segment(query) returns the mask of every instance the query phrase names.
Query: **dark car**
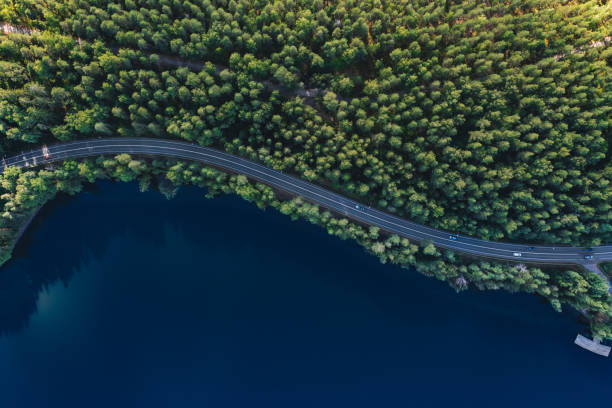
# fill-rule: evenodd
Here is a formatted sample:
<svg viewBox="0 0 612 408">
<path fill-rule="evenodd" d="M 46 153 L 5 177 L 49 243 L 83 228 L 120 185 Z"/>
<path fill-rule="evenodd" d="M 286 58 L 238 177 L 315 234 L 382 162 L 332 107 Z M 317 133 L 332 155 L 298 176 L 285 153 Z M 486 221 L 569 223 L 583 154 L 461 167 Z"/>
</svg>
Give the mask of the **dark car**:
<svg viewBox="0 0 612 408">
<path fill-rule="evenodd" d="M 593 250 L 593 248 L 589 247 L 590 248 L 585 248 L 585 251 L 592 252 Z"/>
<path fill-rule="evenodd" d="M 528 247 L 527 248 L 528 251 L 532 251 L 536 248 L 532 246 Z"/>
</svg>

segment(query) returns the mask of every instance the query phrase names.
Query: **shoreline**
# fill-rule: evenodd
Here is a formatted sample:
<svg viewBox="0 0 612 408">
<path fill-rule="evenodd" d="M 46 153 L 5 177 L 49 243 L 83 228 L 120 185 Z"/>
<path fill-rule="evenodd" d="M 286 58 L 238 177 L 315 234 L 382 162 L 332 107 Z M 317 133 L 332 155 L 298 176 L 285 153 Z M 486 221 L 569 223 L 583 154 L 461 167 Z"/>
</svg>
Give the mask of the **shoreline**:
<svg viewBox="0 0 612 408">
<path fill-rule="evenodd" d="M 15 236 L 9 253 L 9 257 L 8 261 L 13 258 L 15 248 L 36 217 L 45 205 L 52 200 L 51 200 L 34 208 L 32 212 L 22 225 L 19 228 Z M 275 186 L 270 186 L 277 196 L 280 194 L 284 194 L 290 197 L 296 197 L 291 192 Z M 568 304 L 569 307 L 577 312 L 581 316 L 589 321 L 592 320 L 591 319 L 584 309 L 579 309 L 572 305 Z M 232 174 L 240 174 L 235 172 L 225 170 L 217 166 L 211 166 L 227 173 Z M 236 192 L 225 193 L 225 194 L 234 195 L 246 201 L 246 199 Z M 608 283 L 610 293 L 612 293 L 612 285 L 609 280 L 606 279 Z M 114 184 L 123 182 L 119 180 L 110 180 Z M 414 266 L 414 270 L 423 275 L 423 273 L 419 271 L 417 266 Z M 206 189 L 206 187 L 198 186 L 193 186 L 199 189 Z M 342 217 L 343 214 L 330 209 Z M 477 291 L 490 291 L 486 289 L 477 289 Z M 589 268 L 584 268 L 591 272 L 596 272 Z M 309 200 L 304 201 L 310 202 L 316 205 L 317 204 Z M 597 270 L 598 274 L 603 275 L 603 273 Z M 180 185 L 176 187 L 184 187 L 187 185 Z M 606 344 L 606 338 L 602 344 Z M 551 266 L 544 264 L 540 266 Z M 96 180 L 97 182 L 101 180 Z"/>
<path fill-rule="evenodd" d="M 212 165 L 222 167 L 225 171 L 238 172 L 253 180 L 300 195 L 304 200 L 316 203 L 332 211 L 340 212 L 345 217 L 387 230 L 404 238 L 421 241 L 428 240 L 438 247 L 478 257 L 524 263 L 563 265 L 570 264 L 585 267 L 584 247 L 566 247 L 557 251 L 557 246 L 538 246 L 538 252 L 524 252 L 526 243 L 515 243 L 491 241 L 465 236 L 458 240 L 449 237 L 449 232 L 416 223 L 396 215 L 371 208 L 352 199 L 290 175 L 240 157 L 211 148 L 176 140 L 139 137 L 137 138 L 102 138 L 55 144 L 49 148 L 51 158 L 43 158 L 37 148 L 19 156 L 8 157 L 5 165 L 22 167 L 29 166 L 30 160 L 38 165 L 71 157 L 77 158 L 107 154 L 154 155 L 189 161 L 194 161 L 208 166 Z M 597 252 L 593 254 L 599 262 L 612 260 L 612 251 L 612 245 L 594 247 Z"/>
<path fill-rule="evenodd" d="M 29 217 L 26 222 L 22 224 L 14 238 L 10 251 L 12 258 L 12 253 L 14 250 L 19 241 L 30 225 L 34 219 L 38 214 L 44 205 L 43 203 L 35 208 L 33 212 Z"/>
</svg>

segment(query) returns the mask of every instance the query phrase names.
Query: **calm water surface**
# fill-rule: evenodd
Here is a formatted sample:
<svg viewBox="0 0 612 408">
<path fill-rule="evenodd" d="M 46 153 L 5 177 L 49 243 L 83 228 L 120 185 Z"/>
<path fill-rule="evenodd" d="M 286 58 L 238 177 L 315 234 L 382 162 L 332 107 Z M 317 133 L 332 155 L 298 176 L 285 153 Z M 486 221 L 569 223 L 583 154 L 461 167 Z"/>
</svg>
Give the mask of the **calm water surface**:
<svg viewBox="0 0 612 408">
<path fill-rule="evenodd" d="M 356 407 L 469 406 L 495 407 L 609 405 L 612 397 L 612 361 L 580 350 L 571 343 L 577 332 L 584 329 L 572 313 L 558 314 L 534 296 L 500 293 L 467 292 L 457 295 L 445 284 L 390 265 L 382 265 L 355 244 L 328 236 L 322 229 L 303 222 L 294 222 L 273 210 L 263 211 L 233 196 L 206 201 L 201 190 L 184 188 L 171 202 L 154 192 L 139 193 L 136 185 L 103 183 L 93 192 L 58 201 L 45 208 L 18 247 L 16 259 L 0 271 L 0 407 Z"/>
</svg>

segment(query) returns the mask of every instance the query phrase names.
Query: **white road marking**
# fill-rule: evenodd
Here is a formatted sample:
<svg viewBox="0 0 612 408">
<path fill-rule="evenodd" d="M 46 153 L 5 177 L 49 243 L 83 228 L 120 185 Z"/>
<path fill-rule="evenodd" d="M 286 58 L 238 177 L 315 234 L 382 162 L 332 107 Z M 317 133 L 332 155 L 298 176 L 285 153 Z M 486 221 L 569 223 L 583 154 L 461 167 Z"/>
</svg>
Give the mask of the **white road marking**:
<svg viewBox="0 0 612 408">
<path fill-rule="evenodd" d="M 165 150 L 188 153 L 188 156 L 180 156 L 178 153 L 174 156 L 194 160 L 190 155 L 201 156 L 204 163 L 214 164 L 210 159 L 206 161 L 206 157 L 220 161 L 232 164 L 223 166 L 235 172 L 237 166 L 248 170 L 255 177 L 252 173 L 258 173 L 264 176 L 258 176 L 263 181 L 277 180 L 279 185 L 283 184 L 291 186 L 297 191 L 303 191 L 311 195 L 321 197 L 322 201 L 330 202 L 344 208 L 344 212 L 348 215 L 347 209 L 360 215 L 359 219 L 363 220 L 374 219 L 379 221 L 378 225 L 386 228 L 383 224 L 392 225 L 400 229 L 413 232 L 413 235 L 419 235 L 434 238 L 437 242 L 444 241 L 458 244 L 455 246 L 447 245 L 448 248 L 469 253 L 512 259 L 513 255 L 497 254 L 493 252 L 516 252 L 516 248 L 506 249 L 453 240 L 424 231 L 419 230 L 394 222 L 398 217 L 387 215 L 391 220 L 381 218 L 371 213 L 364 210 L 354 208 L 355 202 L 348 204 L 331 198 L 337 194 L 329 192 L 330 197 L 313 190 L 323 190 L 317 186 L 290 176 L 284 175 L 288 180 L 277 177 L 274 173 L 281 173 L 276 170 L 262 166 L 240 157 L 234 156 L 230 159 L 222 156 L 232 156 L 227 153 L 214 151 L 213 149 L 192 144 L 193 150 L 177 147 L 177 145 L 184 145 L 188 143 L 161 140 L 156 142 L 160 145 L 140 144 L 107 144 L 92 147 L 88 142 L 75 141 L 63 146 L 64 150 L 59 151 L 54 155 L 67 155 L 72 152 L 87 150 L 91 153 L 94 148 L 103 149 L 119 148 L 131 153 L 132 148 L 146 150 L 138 153 L 171 156 Z M 580 257 L 581 254 L 564 252 L 559 252 L 556 257 Z M 537 258 L 533 261 L 550 262 L 564 262 L 558 258 L 549 259 Z M 24 155 L 23 159 L 10 164 L 18 166 L 23 163 L 27 166 L 28 162 Z M 64 148 L 87 142 L 87 146 L 70 149 Z M 548 253 L 536 252 L 528 252 L 527 257 L 534 255 L 549 255 Z M 594 252 L 593 256 L 608 255 L 612 252 Z M 292 179 L 308 185 L 311 189 L 295 184 Z M 488 251 L 481 251 L 464 248 L 466 246 L 483 249 Z M 44 159 L 44 156 L 33 156 L 43 158 L 43 161 L 54 161 L 60 158 Z M 101 152 L 93 154 L 114 154 L 118 152 Z M 575 263 L 579 260 L 567 259 L 567 262 Z M 438 234 L 445 235 L 450 234 L 441 230 Z M 516 247 L 522 248 L 526 245 L 516 244 Z M 264 172 L 256 167 L 265 167 Z M 498 243 L 497 245 L 514 245 Z M 161 150 L 159 153 L 153 150 Z M 200 151 L 204 149 L 208 151 Z"/>
</svg>

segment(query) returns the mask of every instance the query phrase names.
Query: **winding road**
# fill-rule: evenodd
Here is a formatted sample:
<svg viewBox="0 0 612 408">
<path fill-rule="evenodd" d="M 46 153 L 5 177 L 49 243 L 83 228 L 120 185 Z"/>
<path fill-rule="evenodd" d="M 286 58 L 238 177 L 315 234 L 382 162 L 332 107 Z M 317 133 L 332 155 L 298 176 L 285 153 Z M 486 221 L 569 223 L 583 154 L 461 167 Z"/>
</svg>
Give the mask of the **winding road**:
<svg viewBox="0 0 612 408">
<path fill-rule="evenodd" d="M 612 244 L 588 249 L 581 247 L 553 246 L 530 246 L 526 244 L 493 242 L 433 229 L 369 207 L 363 204 L 318 186 L 243 158 L 214 149 L 179 141 L 145 138 L 105 138 L 62 143 L 29 151 L 20 155 L 7 158 L 2 161 L 2 172 L 7 166 L 28 167 L 52 162 L 98 155 L 127 153 L 141 155 L 161 156 L 194 161 L 214 166 L 245 175 L 250 178 L 266 184 L 286 191 L 363 223 L 372 225 L 415 241 L 431 240 L 435 246 L 471 255 L 527 263 L 570 264 L 579 264 L 587 269 L 601 274 L 597 267 L 597 262 L 612 261 Z"/>
</svg>

